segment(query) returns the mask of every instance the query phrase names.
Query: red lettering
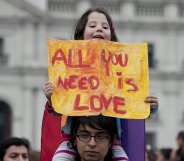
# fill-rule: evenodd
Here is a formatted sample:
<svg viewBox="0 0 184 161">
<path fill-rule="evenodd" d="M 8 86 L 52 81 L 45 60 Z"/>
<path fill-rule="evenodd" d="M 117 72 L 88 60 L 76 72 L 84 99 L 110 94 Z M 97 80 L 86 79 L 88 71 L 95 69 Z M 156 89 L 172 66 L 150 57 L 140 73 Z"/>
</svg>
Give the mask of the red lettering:
<svg viewBox="0 0 184 161">
<path fill-rule="evenodd" d="M 114 96 L 113 101 L 114 109 L 113 107 L 114 112 L 115 112 L 119 114 L 124 114 L 127 112 L 124 110 L 120 110 L 119 111 L 118 106 L 125 106 L 125 98 L 120 97 L 116 96 Z"/>
<path fill-rule="evenodd" d="M 126 91 L 130 92 L 134 92 L 138 91 L 138 88 L 136 84 L 134 79 L 132 78 L 127 78 L 126 80 L 126 84 L 127 84 L 133 87 L 133 89 L 129 89 Z"/>
<path fill-rule="evenodd" d="M 68 79 L 66 78 L 64 79 L 64 83 L 61 77 L 60 76 L 58 77 L 57 86 L 60 88 L 65 88 L 63 89 L 68 90 Z"/>
<path fill-rule="evenodd" d="M 82 50 L 80 49 L 81 50 L 77 50 L 77 52 L 71 49 L 69 49 L 68 54 L 68 58 L 65 54 L 62 49 L 58 49 L 54 54 L 54 56 L 52 58 L 52 65 L 54 65 L 56 61 L 63 61 L 66 66 L 72 68 L 88 68 L 91 66 L 87 64 L 85 64 L 83 63 L 82 54 Z M 74 59 L 74 55 L 77 59 L 78 57 L 78 61 L 73 61 Z"/>
<path fill-rule="evenodd" d="M 88 79 L 89 85 L 90 85 L 90 89 L 95 90 L 99 87 L 99 83 L 100 83 L 98 78 L 94 76 L 90 76 Z"/>
<path fill-rule="evenodd" d="M 122 57 L 122 55 L 120 55 L 122 54 L 118 55 L 118 61 L 121 67 L 126 67 L 128 63 L 128 54 L 125 54 L 125 60 L 123 62 Z"/>
<path fill-rule="evenodd" d="M 100 111 L 102 110 L 103 106 L 102 102 L 99 96 L 93 95 L 90 97 L 90 103 L 91 111 L 101 112 Z M 99 107 L 97 107 L 95 106 L 95 102 L 98 102 L 99 103 Z M 97 101 L 95 101 L 96 98 Z"/>
<path fill-rule="evenodd" d="M 57 87 L 62 88 L 66 90 L 70 89 L 74 89 L 78 88 L 82 90 L 86 90 L 88 89 L 95 90 L 99 87 L 99 83 L 100 83 L 98 78 L 94 76 L 85 77 L 87 76 L 80 77 L 76 75 L 72 75 L 67 78 L 66 76 L 63 80 L 59 75 L 57 82 Z"/>
<path fill-rule="evenodd" d="M 68 76 L 70 77 L 68 78 L 65 77 L 63 82 L 62 78 L 60 76 L 58 77 L 57 86 L 60 88 L 62 88 L 66 90 L 70 89 L 74 89 L 77 88 L 76 79 L 79 77 L 75 75 L 70 75 L 72 76 Z"/>
<path fill-rule="evenodd" d="M 68 88 L 73 89 L 77 88 L 77 84 L 76 81 L 78 77 L 79 76 L 74 75 L 70 75 L 72 76 L 69 76 L 68 84 Z"/>
<path fill-rule="evenodd" d="M 63 61 L 65 65 L 67 65 L 67 61 L 63 51 L 62 49 L 58 49 L 55 53 L 53 57 L 52 58 L 52 65 L 56 64 L 55 63 L 55 61 Z"/>
<path fill-rule="evenodd" d="M 112 96 L 108 99 L 107 100 L 103 94 L 101 95 L 101 99 L 106 110 L 108 109 L 110 104 L 112 101 Z"/>
<path fill-rule="evenodd" d="M 78 111 L 86 110 L 90 107 L 87 106 L 83 106 L 79 105 L 80 101 L 80 95 L 77 95 L 74 103 L 74 110 L 80 110 Z"/>
<path fill-rule="evenodd" d="M 111 53 L 110 51 L 108 56 L 107 60 L 105 55 L 106 55 L 104 48 L 101 52 L 101 57 L 103 62 L 104 61 L 106 65 L 106 75 L 109 76 L 109 65 L 112 55 L 111 57 Z"/>
<path fill-rule="evenodd" d="M 123 82 L 122 84 L 123 78 L 119 76 L 122 76 L 122 72 L 116 72 L 117 76 L 119 77 L 118 80 L 118 88 L 121 89 L 123 88 Z"/>
<path fill-rule="evenodd" d="M 101 52 L 101 58 L 104 63 L 105 63 L 106 74 L 108 77 L 110 72 L 109 69 L 110 63 L 112 63 L 114 65 L 118 65 L 118 64 L 122 67 L 126 67 L 128 63 L 128 54 L 123 54 L 125 55 L 120 54 L 116 54 L 111 52 L 112 51 L 108 51 L 108 55 L 107 55 L 105 50 L 103 49 Z M 124 60 L 123 58 L 124 55 Z"/>
<path fill-rule="evenodd" d="M 88 88 L 87 85 L 87 78 L 86 77 L 82 77 L 82 79 L 81 77 L 78 83 L 78 85 L 79 89 L 84 90 L 86 90 Z"/>
<path fill-rule="evenodd" d="M 74 110 L 80 110 L 78 111 L 87 110 L 89 111 L 90 110 L 93 112 L 101 112 L 105 107 L 105 110 L 108 110 L 110 106 L 111 102 L 112 103 L 112 107 L 114 112 L 118 114 L 125 114 L 126 112 L 126 110 L 119 110 L 120 106 L 125 106 L 125 98 L 120 97 L 116 96 L 111 96 L 108 98 L 107 98 L 102 94 L 100 95 L 94 95 L 90 96 L 88 100 L 89 100 L 88 105 L 89 106 L 80 105 L 80 95 L 77 95 L 74 103 Z"/>
<path fill-rule="evenodd" d="M 69 48 L 68 58 L 68 62 L 67 66 L 73 68 L 85 68 L 90 67 L 90 65 L 84 64 L 83 65 L 82 53 L 81 49 L 77 50 L 77 52 L 75 52 L 70 49 Z M 74 57 L 74 56 L 78 58 L 78 62 L 77 63 L 79 64 L 76 64 L 76 63 L 72 61 Z"/>
<path fill-rule="evenodd" d="M 67 65 L 68 67 L 72 67 L 73 62 L 72 61 L 72 51 L 73 50 L 69 49 L 68 56 L 68 61 Z M 73 67 L 74 67 L 74 66 L 73 65 Z"/>
<path fill-rule="evenodd" d="M 117 65 L 118 63 L 118 56 L 114 54 L 113 53 L 112 59 L 112 63 L 113 65 Z"/>
</svg>

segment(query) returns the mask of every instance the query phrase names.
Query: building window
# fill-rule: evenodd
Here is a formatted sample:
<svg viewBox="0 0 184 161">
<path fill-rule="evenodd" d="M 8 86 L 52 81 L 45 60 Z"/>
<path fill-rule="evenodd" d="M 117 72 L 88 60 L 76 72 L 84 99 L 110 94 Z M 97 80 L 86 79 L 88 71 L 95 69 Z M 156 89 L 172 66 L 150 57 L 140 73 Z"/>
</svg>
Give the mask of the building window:
<svg viewBox="0 0 184 161">
<path fill-rule="evenodd" d="M 160 17 L 164 15 L 164 7 L 163 3 L 158 3 L 152 2 L 154 3 L 146 2 L 137 2 L 135 6 L 137 15 L 144 16 L 155 16 Z"/>
<path fill-rule="evenodd" d="M 150 147 L 151 149 L 155 149 L 156 147 L 156 134 L 153 132 L 146 132 L 146 145 Z"/>
<path fill-rule="evenodd" d="M 182 113 L 182 123 L 184 123 L 184 110 Z"/>
<path fill-rule="evenodd" d="M 6 138 L 11 136 L 11 120 L 12 122 L 11 118 L 12 120 L 11 110 L 9 106 L 4 101 L 0 101 L 0 141 L 1 141 Z"/>
<path fill-rule="evenodd" d="M 8 58 L 6 54 L 5 56 L 4 47 L 4 39 L 2 38 L 0 38 L 0 64 L 4 65 L 7 64 Z"/>
<path fill-rule="evenodd" d="M 156 64 L 155 62 L 154 55 L 154 47 L 153 43 L 148 43 L 148 60 L 149 66 L 150 68 L 154 68 Z"/>
<path fill-rule="evenodd" d="M 0 56 L 4 55 L 3 54 L 3 44 L 4 46 L 3 42 L 4 44 L 3 38 L 0 38 Z"/>
</svg>

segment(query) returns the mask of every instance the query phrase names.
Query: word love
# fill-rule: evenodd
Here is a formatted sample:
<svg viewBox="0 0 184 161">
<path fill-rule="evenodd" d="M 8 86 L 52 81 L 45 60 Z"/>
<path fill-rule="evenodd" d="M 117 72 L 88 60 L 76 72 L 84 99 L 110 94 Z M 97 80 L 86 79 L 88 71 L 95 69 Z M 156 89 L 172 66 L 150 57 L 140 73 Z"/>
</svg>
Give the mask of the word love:
<svg viewBox="0 0 184 161">
<path fill-rule="evenodd" d="M 81 105 L 81 95 L 76 95 L 75 101 L 74 104 L 74 108 L 72 108 L 76 111 L 91 110 L 93 112 L 100 112 L 104 110 L 107 111 L 109 108 L 111 104 L 112 107 L 114 112 L 118 114 L 126 114 L 126 110 L 120 108 L 124 106 L 125 106 L 125 98 L 116 96 L 110 96 L 108 99 L 102 94 L 98 95 L 93 95 L 88 97 L 90 97 L 89 99 L 88 106 L 86 105 Z"/>
<path fill-rule="evenodd" d="M 51 61 L 53 66 L 57 61 L 62 61 L 65 65 L 66 67 L 75 68 L 89 68 L 92 66 L 89 64 L 84 64 L 83 58 L 82 49 L 75 50 L 75 51 L 71 49 L 68 50 L 68 53 L 64 53 L 64 52 L 60 47 L 54 54 Z M 113 65 L 118 65 L 121 67 L 126 67 L 128 63 L 128 54 L 122 54 L 114 53 L 111 51 L 107 51 L 103 49 L 102 49 L 99 54 L 101 55 L 101 62 L 105 64 L 106 74 L 108 77 L 109 75 L 110 67 L 111 63 Z M 76 60 L 76 55 L 78 59 L 76 64 L 76 61 L 75 63 L 73 62 L 74 58 Z M 92 51 L 93 53 L 93 50 Z"/>
</svg>

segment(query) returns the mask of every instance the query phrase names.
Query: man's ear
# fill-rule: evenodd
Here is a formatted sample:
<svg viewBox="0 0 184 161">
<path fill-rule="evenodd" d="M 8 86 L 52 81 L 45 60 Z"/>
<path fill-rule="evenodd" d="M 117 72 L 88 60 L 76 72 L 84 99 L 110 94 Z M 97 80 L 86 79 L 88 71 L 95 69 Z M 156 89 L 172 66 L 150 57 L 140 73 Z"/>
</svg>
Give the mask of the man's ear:
<svg viewBox="0 0 184 161">
<path fill-rule="evenodd" d="M 115 142 L 117 139 L 117 134 L 115 134 L 113 142 Z"/>
<path fill-rule="evenodd" d="M 112 147 L 114 143 L 115 143 L 117 139 L 117 135 L 115 135 L 113 139 L 113 143 L 112 141 L 111 146 Z"/>
</svg>

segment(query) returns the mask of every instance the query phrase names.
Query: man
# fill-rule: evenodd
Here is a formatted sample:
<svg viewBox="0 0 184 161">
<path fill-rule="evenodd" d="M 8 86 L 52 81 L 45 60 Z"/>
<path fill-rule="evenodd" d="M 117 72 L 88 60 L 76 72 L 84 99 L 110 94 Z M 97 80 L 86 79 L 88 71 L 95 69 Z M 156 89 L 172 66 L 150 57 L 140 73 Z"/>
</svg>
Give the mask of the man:
<svg viewBox="0 0 184 161">
<path fill-rule="evenodd" d="M 184 131 L 180 131 L 179 133 L 178 131 L 178 134 L 176 138 L 176 142 L 178 147 L 177 150 L 173 150 L 171 154 L 171 161 L 184 161 Z"/>
<path fill-rule="evenodd" d="M 177 152 L 176 150 L 176 155 L 179 161 L 184 161 L 184 131 L 180 131 L 177 136 L 176 140 L 178 147 Z"/>
<path fill-rule="evenodd" d="M 2 142 L 1 141 L 0 148 L 0 161 L 29 161 L 29 150 L 30 146 L 28 140 L 23 138 L 12 137 L 7 139 Z"/>
<path fill-rule="evenodd" d="M 107 117 L 99 115 L 100 116 L 86 116 L 76 117 L 72 120 L 71 131 L 71 138 L 70 145 L 74 148 L 76 149 L 76 161 L 112 161 L 113 159 L 113 152 L 112 146 L 117 136 L 117 130 L 116 119 L 111 117 Z M 125 158 L 121 160 L 127 160 L 129 159 Z"/>
</svg>

